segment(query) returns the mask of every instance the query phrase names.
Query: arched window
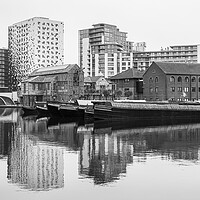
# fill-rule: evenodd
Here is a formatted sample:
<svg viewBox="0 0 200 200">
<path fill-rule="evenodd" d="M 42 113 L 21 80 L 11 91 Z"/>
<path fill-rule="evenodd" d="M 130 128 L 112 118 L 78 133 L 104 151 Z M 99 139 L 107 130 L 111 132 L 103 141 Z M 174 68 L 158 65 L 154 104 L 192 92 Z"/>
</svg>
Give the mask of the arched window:
<svg viewBox="0 0 200 200">
<path fill-rule="evenodd" d="M 178 78 L 178 82 L 182 82 L 182 77 L 179 76 Z"/>
<path fill-rule="evenodd" d="M 175 82 L 175 80 L 174 76 L 171 76 L 170 78 L 170 82 Z"/>
<path fill-rule="evenodd" d="M 153 82 L 153 78 L 151 76 L 149 79 L 149 83 L 152 83 Z"/>
<path fill-rule="evenodd" d="M 185 82 L 189 82 L 189 77 L 185 77 Z"/>
<path fill-rule="evenodd" d="M 158 80 L 158 77 L 155 77 L 155 81 L 157 84 Z"/>
<path fill-rule="evenodd" d="M 198 79 L 200 83 L 200 76 Z"/>
<path fill-rule="evenodd" d="M 194 77 L 193 76 L 191 81 L 193 82 L 196 82 L 196 78 Z"/>
</svg>

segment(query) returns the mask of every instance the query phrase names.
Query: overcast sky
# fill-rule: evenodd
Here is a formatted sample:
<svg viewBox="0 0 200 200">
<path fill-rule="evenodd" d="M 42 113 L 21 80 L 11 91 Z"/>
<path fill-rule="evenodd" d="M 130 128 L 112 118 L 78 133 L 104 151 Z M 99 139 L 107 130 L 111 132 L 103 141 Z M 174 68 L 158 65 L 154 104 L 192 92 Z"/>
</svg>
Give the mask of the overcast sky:
<svg viewBox="0 0 200 200">
<path fill-rule="evenodd" d="M 135 42 L 146 42 L 147 46 L 147 50 L 159 50 L 171 45 L 194 44 L 200 44 L 200 0 L 120 0 L 54 0 L 1 0 L 0 3 L 1 8 L 0 17 L 0 47 L 7 47 L 8 40 L 7 31 L 9 26 L 15 23 L 34 17 L 46 17 L 52 20 L 63 21 L 65 29 L 64 34 L 65 64 L 72 63 L 78 63 L 78 30 L 82 29 L 91 28 L 93 24 L 100 23 L 106 23 L 116 25 L 120 30 L 128 33 L 128 40 Z"/>
</svg>

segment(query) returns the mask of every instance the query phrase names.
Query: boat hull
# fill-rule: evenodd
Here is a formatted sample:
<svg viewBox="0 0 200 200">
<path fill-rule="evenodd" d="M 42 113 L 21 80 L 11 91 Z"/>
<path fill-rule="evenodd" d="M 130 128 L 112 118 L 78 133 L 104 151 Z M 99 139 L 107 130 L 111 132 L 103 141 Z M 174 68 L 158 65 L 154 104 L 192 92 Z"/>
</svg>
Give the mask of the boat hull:
<svg viewBox="0 0 200 200">
<path fill-rule="evenodd" d="M 36 109 L 36 108 L 31 107 L 27 106 L 22 106 L 22 115 L 25 116 L 34 115 L 38 115 L 38 113 Z"/>
<path fill-rule="evenodd" d="M 64 118 L 82 118 L 83 120 L 84 116 L 85 110 L 84 108 L 80 108 L 77 106 L 73 106 L 67 105 L 65 106 L 60 106 L 59 109 L 60 116 Z"/>
<path fill-rule="evenodd" d="M 132 119 L 152 119 L 156 120 L 161 118 L 164 119 L 172 119 L 174 118 L 179 119 L 183 118 L 187 119 L 200 119 L 200 106 L 188 105 L 165 105 L 143 104 L 133 105 L 117 104 L 112 105 L 111 103 L 110 105 L 96 105 L 94 109 L 94 118 L 96 119 L 111 120 L 122 120 L 122 119 L 126 120 L 131 118 Z"/>
<path fill-rule="evenodd" d="M 59 110 L 60 105 L 58 104 L 47 103 L 47 108 L 50 116 L 53 117 L 61 117 Z"/>
<path fill-rule="evenodd" d="M 36 109 L 38 113 L 38 117 L 49 117 L 50 115 L 49 110 L 45 107 L 36 106 Z"/>
</svg>

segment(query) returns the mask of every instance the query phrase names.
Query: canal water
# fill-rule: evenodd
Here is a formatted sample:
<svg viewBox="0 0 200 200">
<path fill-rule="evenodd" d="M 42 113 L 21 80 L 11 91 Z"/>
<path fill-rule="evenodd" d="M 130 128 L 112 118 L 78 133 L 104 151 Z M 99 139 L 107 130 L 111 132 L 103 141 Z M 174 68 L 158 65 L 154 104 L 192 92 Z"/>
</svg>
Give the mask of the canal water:
<svg viewBox="0 0 200 200">
<path fill-rule="evenodd" d="M 0 191 L 1 199 L 30 200 L 64 200 L 68 199 L 79 200 L 105 200 L 109 199 L 120 200 L 130 200 L 134 199 L 139 200 L 171 200 L 176 199 L 187 200 L 189 199 L 196 200 L 200 198 L 199 188 L 200 184 L 200 123 L 188 123 L 172 125 L 170 124 L 139 126 L 133 123 L 126 126 L 122 123 L 118 124 L 112 124 L 99 122 L 91 123 L 84 123 L 72 121 L 57 121 L 52 119 L 31 117 L 21 118 L 19 110 L 6 108 L 8 109 L 0 109 Z"/>
</svg>

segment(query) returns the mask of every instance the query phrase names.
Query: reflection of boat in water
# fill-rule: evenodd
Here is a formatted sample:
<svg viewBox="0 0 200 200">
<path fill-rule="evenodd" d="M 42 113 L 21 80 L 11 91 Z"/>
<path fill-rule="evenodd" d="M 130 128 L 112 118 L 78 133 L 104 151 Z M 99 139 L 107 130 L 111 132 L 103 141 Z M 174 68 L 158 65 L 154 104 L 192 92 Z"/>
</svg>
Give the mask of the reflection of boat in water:
<svg viewBox="0 0 200 200">
<path fill-rule="evenodd" d="M 51 118 L 48 118 L 47 126 L 50 127 L 50 126 L 54 126 L 60 124 L 72 123 L 73 122 L 77 123 L 78 125 L 82 125 L 84 124 L 84 120 L 79 118 L 72 118 L 74 117 L 68 118 L 62 118 L 56 117 L 58 118 L 54 117 L 49 117 Z"/>
<path fill-rule="evenodd" d="M 199 123 L 200 119 L 186 118 L 181 119 L 177 118 L 178 119 L 164 118 L 160 117 L 159 119 L 142 119 L 144 120 L 138 119 L 132 119 L 132 118 L 125 120 L 121 120 L 119 124 L 119 121 L 105 120 L 95 120 L 94 123 L 94 128 L 97 132 L 98 128 L 100 130 L 106 128 L 111 128 L 112 130 L 116 130 L 132 128 L 140 128 L 151 127 L 160 126 L 186 124 L 190 124 Z"/>
</svg>

